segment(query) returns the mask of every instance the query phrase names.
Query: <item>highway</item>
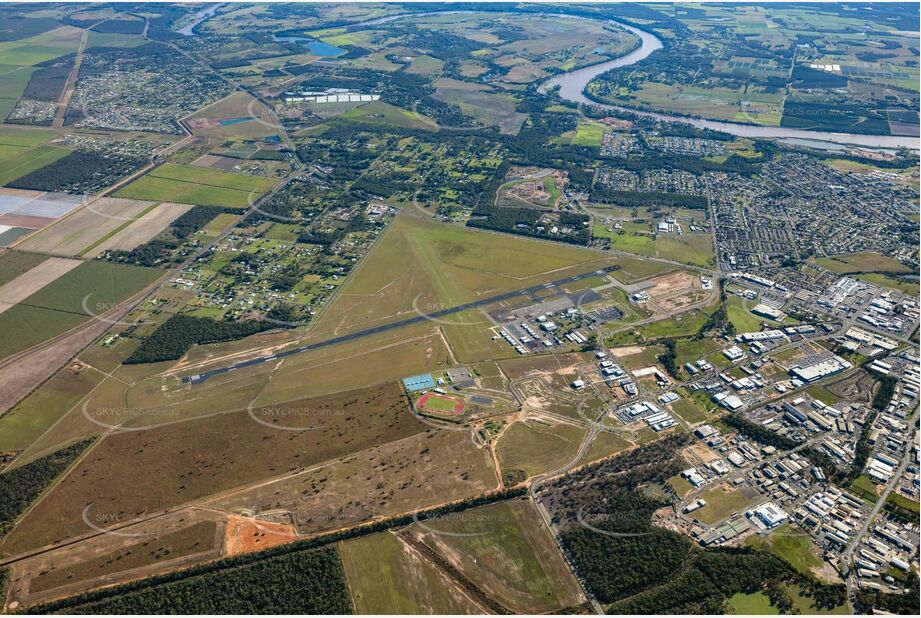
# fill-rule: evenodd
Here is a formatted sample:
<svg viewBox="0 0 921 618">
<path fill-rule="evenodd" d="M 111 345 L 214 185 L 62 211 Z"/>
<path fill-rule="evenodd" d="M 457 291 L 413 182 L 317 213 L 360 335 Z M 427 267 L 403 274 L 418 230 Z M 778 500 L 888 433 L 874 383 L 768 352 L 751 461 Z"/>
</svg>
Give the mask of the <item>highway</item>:
<svg viewBox="0 0 921 618">
<path fill-rule="evenodd" d="M 532 295 L 549 288 L 615 271 L 619 266 L 608 266 L 553 281 L 503 293 L 426 314 L 420 314 L 409 318 L 365 329 L 348 334 L 295 348 L 274 354 L 251 359 L 231 365 L 184 377 L 182 381 L 193 385 L 201 383 L 211 377 L 239 369 L 277 360 L 305 352 L 359 339 L 372 335 L 400 328 L 427 320 L 435 319 L 511 299 L 523 295 Z"/>
</svg>

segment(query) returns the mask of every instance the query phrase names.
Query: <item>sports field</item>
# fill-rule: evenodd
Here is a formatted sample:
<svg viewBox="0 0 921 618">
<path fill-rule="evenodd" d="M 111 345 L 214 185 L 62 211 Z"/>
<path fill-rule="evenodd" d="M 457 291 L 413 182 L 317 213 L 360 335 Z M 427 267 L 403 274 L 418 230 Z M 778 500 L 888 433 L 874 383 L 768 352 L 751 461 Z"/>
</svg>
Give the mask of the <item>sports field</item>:
<svg viewBox="0 0 921 618">
<path fill-rule="evenodd" d="M 152 201 L 240 208 L 247 206 L 275 185 L 275 181 L 265 178 L 187 165 L 167 163 L 159 167 L 120 190 L 114 195 L 121 197 Z"/>
<path fill-rule="evenodd" d="M 416 402 L 415 405 L 418 412 L 424 415 L 450 419 L 457 419 L 463 416 L 465 404 L 463 398 L 447 396 L 432 392 L 423 394 Z"/>
</svg>

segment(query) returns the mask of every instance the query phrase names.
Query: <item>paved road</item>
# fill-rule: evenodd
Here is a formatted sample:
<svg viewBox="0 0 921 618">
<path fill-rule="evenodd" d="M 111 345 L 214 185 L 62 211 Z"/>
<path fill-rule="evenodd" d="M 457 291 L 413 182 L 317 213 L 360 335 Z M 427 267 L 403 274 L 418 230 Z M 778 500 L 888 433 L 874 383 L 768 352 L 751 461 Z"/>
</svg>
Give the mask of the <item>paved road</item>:
<svg viewBox="0 0 921 618">
<path fill-rule="evenodd" d="M 866 534 L 870 526 L 876 519 L 879 513 L 884 507 L 888 497 L 899 482 L 912 458 L 912 452 L 911 445 L 915 443 L 914 436 L 914 425 L 917 409 L 907 419 L 909 430 L 909 439 L 898 467 L 895 471 L 871 510 L 865 519 L 860 529 L 856 532 L 842 555 L 841 562 L 842 566 L 850 569 L 852 557 L 860 542 Z M 856 580 L 854 571 L 849 571 L 846 580 L 848 597 L 853 605 L 856 601 Z"/>
<path fill-rule="evenodd" d="M 369 328 L 315 343 L 302 346 L 274 354 L 251 359 L 235 364 L 211 370 L 183 378 L 184 383 L 199 384 L 211 377 L 231 371 L 268 362 L 313 350 L 363 338 L 372 335 L 400 328 L 427 320 L 435 319 L 511 299 L 523 295 L 532 295 L 549 288 L 615 271 L 618 266 L 608 266 L 602 268 L 556 280 L 548 283 L 540 284 L 488 297 L 471 302 L 444 309 L 428 314 L 421 314 L 401 320 Z"/>
</svg>

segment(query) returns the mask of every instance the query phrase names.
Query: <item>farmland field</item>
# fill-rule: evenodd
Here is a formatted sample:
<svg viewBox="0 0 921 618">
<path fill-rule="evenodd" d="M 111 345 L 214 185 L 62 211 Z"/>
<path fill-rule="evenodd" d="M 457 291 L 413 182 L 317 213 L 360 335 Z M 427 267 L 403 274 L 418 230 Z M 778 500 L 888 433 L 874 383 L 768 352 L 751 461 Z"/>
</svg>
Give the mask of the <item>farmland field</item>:
<svg viewBox="0 0 921 618">
<path fill-rule="evenodd" d="M 0 314 L 9 307 L 22 301 L 63 275 L 81 264 L 80 260 L 74 260 L 62 258 L 49 258 L 32 268 L 15 279 L 5 284 L 0 287 Z"/>
<path fill-rule="evenodd" d="M 513 134 L 518 132 L 526 116 L 516 112 L 516 100 L 508 94 L 492 92 L 489 88 L 467 82 L 463 82 L 448 78 L 442 78 L 434 83 L 437 89 L 434 97 L 438 100 L 449 102 L 459 106 L 465 114 L 474 118 L 481 123 L 499 127 L 502 132 Z"/>
<path fill-rule="evenodd" d="M 93 256 L 99 255 L 109 250 L 131 250 L 153 238 L 169 226 L 172 222 L 192 208 L 190 204 L 162 203 L 154 207 L 149 207 L 141 212 L 136 220 L 125 222 L 114 230 L 88 246 L 82 253 Z"/>
<path fill-rule="evenodd" d="M 140 290 L 163 273 L 157 269 L 107 263 L 96 261 L 85 261 L 22 301 L 23 305 L 50 309 L 88 316 L 106 311 L 120 301 Z"/>
<path fill-rule="evenodd" d="M 5 284 L 23 274 L 47 259 L 47 256 L 38 254 L 28 253 L 12 250 L 0 251 L 0 285 Z"/>
<path fill-rule="evenodd" d="M 167 163 L 161 166 L 116 192 L 115 196 L 143 200 L 183 203 L 187 204 L 221 206 L 241 208 L 248 205 L 276 183 L 269 179 L 193 166 Z"/>
<path fill-rule="evenodd" d="M 74 327 L 96 315 L 105 313 L 155 280 L 163 272 L 156 269 L 96 262 L 84 262 L 0 314 L 0 328 L 6 332 L 17 332 L 17 338 L 4 338 L 0 343 L 0 358 L 20 351 Z"/>
<path fill-rule="evenodd" d="M 109 233 L 130 222 L 148 210 L 154 203 L 150 202 L 112 198 L 102 198 L 63 218 L 39 232 L 19 245 L 19 249 L 64 255 L 79 255 L 84 249 Z"/>
<path fill-rule="evenodd" d="M 13 181 L 60 159 L 73 151 L 69 149 L 48 145 L 40 145 L 21 152 L 17 152 L 15 157 L 9 157 L 1 161 L 0 170 L 0 185 L 5 185 Z"/>
</svg>

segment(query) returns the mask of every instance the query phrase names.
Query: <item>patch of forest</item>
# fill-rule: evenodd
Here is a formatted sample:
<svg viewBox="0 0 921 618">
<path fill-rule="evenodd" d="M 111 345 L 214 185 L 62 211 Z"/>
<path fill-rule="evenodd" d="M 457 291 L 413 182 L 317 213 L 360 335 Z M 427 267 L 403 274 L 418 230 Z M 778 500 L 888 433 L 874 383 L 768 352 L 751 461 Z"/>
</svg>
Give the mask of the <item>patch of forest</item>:
<svg viewBox="0 0 921 618">
<path fill-rule="evenodd" d="M 138 169 L 144 164 L 144 160 L 115 153 L 74 151 L 55 161 L 23 176 L 6 185 L 13 188 L 44 191 L 76 193 L 93 193 L 102 188 L 110 186 L 122 178 Z"/>
<path fill-rule="evenodd" d="M 136 349 L 124 362 L 128 364 L 136 364 L 158 362 L 178 359 L 194 345 L 198 345 L 236 340 L 261 332 L 279 327 L 280 320 L 273 322 L 258 320 L 225 321 L 182 314 L 172 316 L 164 322 L 149 336 Z"/>
<path fill-rule="evenodd" d="M 7 534 L 15 522 L 42 493 L 53 483 L 55 479 L 75 461 L 94 440 L 83 440 L 70 446 L 18 467 L 0 474 L 0 539 Z"/>
<path fill-rule="evenodd" d="M 551 514 L 562 545 L 591 594 L 601 602 L 610 605 L 609 614 L 726 613 L 726 600 L 736 593 L 764 592 L 776 608 L 789 612 L 794 606 L 783 585 L 795 584 L 817 609 L 831 609 L 845 602 L 844 585 L 829 586 L 802 575 L 786 562 L 770 554 L 749 548 L 700 549 L 685 535 L 654 526 L 651 518 L 656 510 L 671 507 L 676 498 L 665 482 L 687 466 L 679 451 L 691 441 L 686 434 L 675 434 L 560 478 L 540 488 L 538 496 Z"/>
</svg>

